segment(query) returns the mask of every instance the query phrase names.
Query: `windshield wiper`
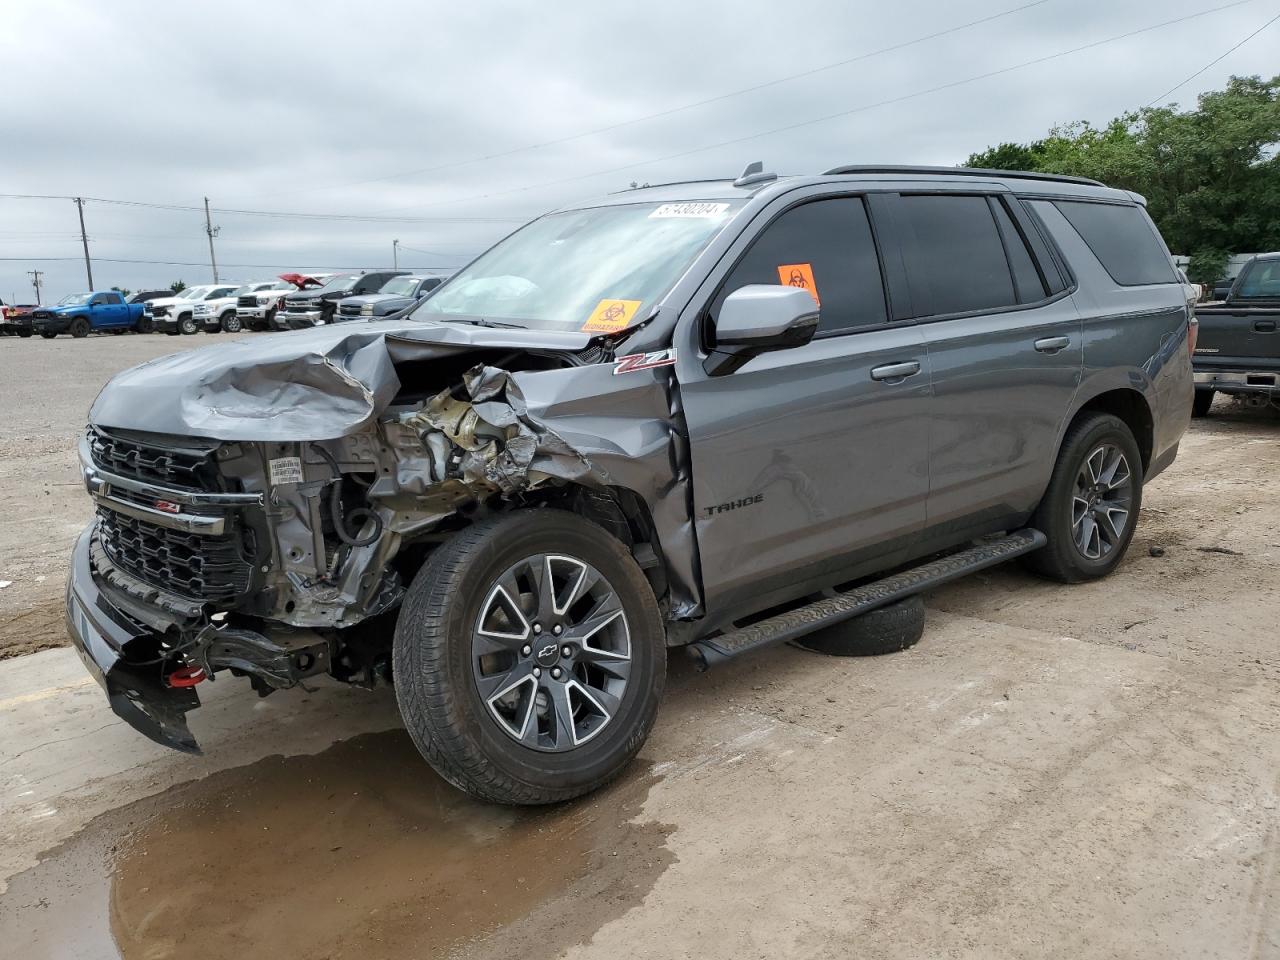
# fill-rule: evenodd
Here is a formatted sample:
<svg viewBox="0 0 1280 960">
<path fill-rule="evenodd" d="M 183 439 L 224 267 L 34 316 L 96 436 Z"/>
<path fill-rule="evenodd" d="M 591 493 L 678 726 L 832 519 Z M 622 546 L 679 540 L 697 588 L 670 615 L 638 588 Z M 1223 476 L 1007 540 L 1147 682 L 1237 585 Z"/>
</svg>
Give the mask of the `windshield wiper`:
<svg viewBox="0 0 1280 960">
<path fill-rule="evenodd" d="M 496 321 L 484 318 L 473 318 L 449 317 L 446 321 L 451 322 L 465 323 L 470 325 L 491 328 L 528 329 L 521 324 Z"/>
</svg>

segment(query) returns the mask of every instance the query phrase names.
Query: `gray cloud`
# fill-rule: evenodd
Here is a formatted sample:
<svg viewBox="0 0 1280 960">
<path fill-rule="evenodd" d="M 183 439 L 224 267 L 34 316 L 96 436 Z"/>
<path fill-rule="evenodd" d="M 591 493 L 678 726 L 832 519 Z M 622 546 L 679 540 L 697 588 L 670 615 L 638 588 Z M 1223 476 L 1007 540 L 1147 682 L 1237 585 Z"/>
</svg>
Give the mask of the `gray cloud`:
<svg viewBox="0 0 1280 960">
<path fill-rule="evenodd" d="M 393 238 L 426 253 L 406 252 L 401 261 L 420 266 L 458 264 L 527 218 L 563 203 L 646 181 L 731 175 L 757 157 L 779 172 L 811 172 L 840 162 L 953 163 L 994 142 L 1039 137 L 1053 124 L 1082 118 L 1100 122 L 1156 96 L 1222 52 L 1272 15 L 1260 0 L 1040 65 L 781 133 L 705 150 L 698 148 L 920 91 L 1219 5 L 1212 0 L 1129 3 L 1057 0 L 895 52 L 649 121 L 481 162 L 459 162 L 575 135 L 800 72 L 1019 6 L 1019 0 L 984 0 L 979 6 L 917 0 L 892 5 L 801 0 L 785 5 L 748 0 L 694 4 L 652 0 L 641 6 L 581 2 L 430 5 L 406 2 L 206 5 L 19 0 L 7 4 L 0 56 L 0 191 L 97 196 L 196 206 L 206 194 L 221 208 L 445 218 L 512 218 L 503 222 L 366 223 L 218 215 L 220 263 L 312 267 L 387 264 Z M 90 203 L 86 209 L 98 284 L 136 287 L 208 280 L 208 266 L 116 264 L 107 259 L 208 262 L 202 214 Z M 0 257 L 71 257 L 67 261 L 0 260 L 0 297 L 29 300 L 28 268 L 44 269 L 50 297 L 84 286 L 74 205 L 67 201 L 0 200 Z M 1177 93 L 1186 104 L 1233 73 L 1273 73 L 1275 39 L 1264 34 Z M 227 266 L 223 275 L 250 280 L 280 269 Z"/>
</svg>

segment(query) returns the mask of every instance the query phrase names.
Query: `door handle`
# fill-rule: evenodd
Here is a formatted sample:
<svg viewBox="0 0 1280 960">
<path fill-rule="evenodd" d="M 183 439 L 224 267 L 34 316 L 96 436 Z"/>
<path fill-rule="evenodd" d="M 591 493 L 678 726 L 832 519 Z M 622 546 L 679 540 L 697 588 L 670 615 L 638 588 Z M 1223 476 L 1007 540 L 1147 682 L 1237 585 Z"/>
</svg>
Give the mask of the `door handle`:
<svg viewBox="0 0 1280 960">
<path fill-rule="evenodd" d="M 1064 349 L 1070 345 L 1070 338 L 1066 336 L 1057 336 L 1039 339 L 1035 341 L 1034 346 L 1036 351 L 1047 354 L 1054 354 Z"/>
<path fill-rule="evenodd" d="M 1259 320 L 1254 323 L 1254 330 L 1257 332 L 1268 333 L 1275 332 L 1277 327 L 1276 321 L 1272 320 Z"/>
<path fill-rule="evenodd" d="M 876 381 L 899 381 L 919 373 L 921 368 L 919 361 L 907 361 L 879 366 L 871 369 L 870 378 Z"/>
</svg>

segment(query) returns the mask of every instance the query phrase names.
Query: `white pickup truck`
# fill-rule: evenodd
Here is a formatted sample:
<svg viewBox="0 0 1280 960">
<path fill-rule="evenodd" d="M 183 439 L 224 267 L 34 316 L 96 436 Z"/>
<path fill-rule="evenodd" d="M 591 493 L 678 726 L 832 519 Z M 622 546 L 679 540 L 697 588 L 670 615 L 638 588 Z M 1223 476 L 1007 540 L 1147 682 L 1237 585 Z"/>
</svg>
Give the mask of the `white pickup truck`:
<svg viewBox="0 0 1280 960">
<path fill-rule="evenodd" d="M 331 274 L 307 274 L 289 273 L 282 275 L 267 289 L 251 293 L 242 293 L 237 297 L 235 314 L 242 328 L 257 331 L 271 329 L 276 314 L 286 294 L 311 287 L 321 286 Z"/>
<path fill-rule="evenodd" d="M 297 288 L 293 285 L 278 279 L 246 283 L 225 296 L 197 302 L 192 313 L 195 325 L 208 333 L 240 333 L 246 324 L 238 315 L 240 298 L 254 298 L 255 304 L 259 295 L 266 296 L 287 293 Z"/>
</svg>

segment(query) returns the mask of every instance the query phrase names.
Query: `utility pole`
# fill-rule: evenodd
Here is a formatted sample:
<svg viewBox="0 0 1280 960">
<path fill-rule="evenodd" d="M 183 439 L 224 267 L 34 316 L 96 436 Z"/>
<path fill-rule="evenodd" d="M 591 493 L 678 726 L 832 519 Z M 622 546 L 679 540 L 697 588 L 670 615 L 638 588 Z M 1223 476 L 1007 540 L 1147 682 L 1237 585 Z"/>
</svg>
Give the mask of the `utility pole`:
<svg viewBox="0 0 1280 960">
<path fill-rule="evenodd" d="M 213 278 L 213 283 L 218 283 L 219 279 L 213 239 L 220 228 L 214 228 L 211 223 L 209 202 L 209 198 L 205 196 L 204 203 L 206 218 L 206 232 L 208 237 L 212 270 Z"/>
<path fill-rule="evenodd" d="M 88 286 L 90 292 L 94 289 L 88 245 L 83 212 L 83 198 L 78 197 L 74 198 L 78 210 L 81 236 L 85 262 Z"/>
<path fill-rule="evenodd" d="M 43 275 L 43 271 L 37 270 L 26 271 L 32 278 L 35 295 L 35 303 L 40 305 L 41 299 L 41 278 Z"/>
<path fill-rule="evenodd" d="M 398 269 L 398 250 L 399 240 L 394 238 L 393 243 L 393 269 Z"/>
</svg>

